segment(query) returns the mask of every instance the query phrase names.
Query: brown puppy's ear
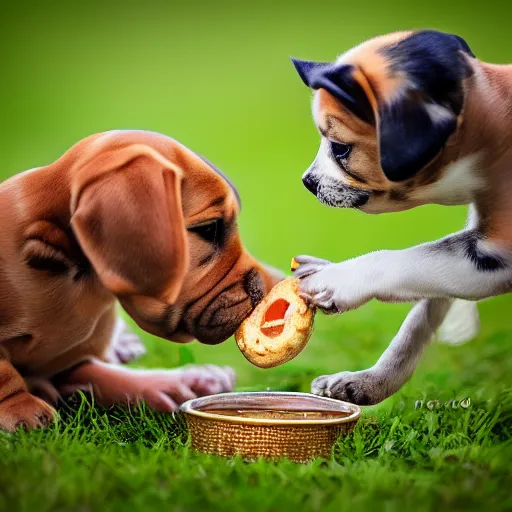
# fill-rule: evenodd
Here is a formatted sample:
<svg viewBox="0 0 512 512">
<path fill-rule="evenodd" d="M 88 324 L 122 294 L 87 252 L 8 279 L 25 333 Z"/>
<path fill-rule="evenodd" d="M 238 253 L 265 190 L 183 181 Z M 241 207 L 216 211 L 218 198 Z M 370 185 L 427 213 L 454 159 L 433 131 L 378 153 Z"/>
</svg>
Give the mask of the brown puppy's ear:
<svg viewBox="0 0 512 512">
<path fill-rule="evenodd" d="M 472 69 L 465 55 L 473 56 L 469 47 L 461 37 L 434 31 L 420 31 L 394 44 L 380 49 L 378 53 L 386 60 L 388 71 L 383 80 L 395 81 L 399 85 L 390 98 L 379 97 L 378 90 L 390 88 L 370 81 L 361 68 L 347 64 L 305 63 L 301 61 L 293 61 L 306 85 L 314 89 L 324 88 L 362 120 L 377 126 L 381 168 L 390 181 L 400 181 L 414 176 L 438 155 L 457 126 L 457 119 L 462 110 L 464 99 L 463 80 L 472 75 Z"/>
<path fill-rule="evenodd" d="M 136 144 L 122 148 L 103 151 L 74 171 L 72 190 L 72 213 L 71 224 L 82 248 L 105 287 L 117 295 L 139 295 L 157 297 L 168 303 L 176 302 L 188 264 L 188 252 L 181 198 L 181 170 L 149 146 Z"/>
</svg>

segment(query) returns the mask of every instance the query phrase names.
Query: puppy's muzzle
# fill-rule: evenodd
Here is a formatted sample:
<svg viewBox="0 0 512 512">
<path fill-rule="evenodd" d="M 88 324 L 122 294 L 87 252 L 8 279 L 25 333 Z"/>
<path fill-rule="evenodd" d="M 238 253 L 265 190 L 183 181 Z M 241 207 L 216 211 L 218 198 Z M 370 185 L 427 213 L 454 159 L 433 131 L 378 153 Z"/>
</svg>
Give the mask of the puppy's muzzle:
<svg viewBox="0 0 512 512">
<path fill-rule="evenodd" d="M 370 197 L 370 192 L 360 190 L 350 186 L 341 185 L 335 184 L 337 185 L 321 185 L 317 193 L 317 197 L 319 201 L 328 206 L 340 208 L 353 208 L 358 209 L 365 205 L 368 201 Z"/>
<path fill-rule="evenodd" d="M 334 179 L 326 177 L 319 177 L 314 173 L 309 170 L 302 177 L 303 184 L 309 191 L 315 195 L 320 202 L 328 206 L 343 208 L 360 208 L 368 202 L 371 194 L 369 191 L 361 190 Z"/>
<path fill-rule="evenodd" d="M 241 281 L 222 290 L 206 307 L 194 321 L 193 332 L 198 341 L 207 344 L 219 344 L 231 336 L 243 321 L 263 298 L 267 289 L 261 273 L 253 269 L 246 273 Z"/>
<path fill-rule="evenodd" d="M 355 189 L 352 189 L 351 192 L 353 199 L 352 198 L 351 208 L 360 208 L 364 206 L 368 201 L 370 197 L 371 194 L 368 192 Z"/>
</svg>

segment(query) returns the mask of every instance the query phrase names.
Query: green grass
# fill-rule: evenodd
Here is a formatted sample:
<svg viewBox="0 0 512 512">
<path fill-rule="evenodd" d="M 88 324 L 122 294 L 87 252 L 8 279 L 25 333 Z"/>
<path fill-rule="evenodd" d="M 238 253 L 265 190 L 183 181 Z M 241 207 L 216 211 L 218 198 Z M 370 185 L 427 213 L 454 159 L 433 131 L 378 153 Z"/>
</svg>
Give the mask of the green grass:
<svg viewBox="0 0 512 512">
<path fill-rule="evenodd" d="M 511 510 L 512 396 L 508 371 L 512 364 L 507 333 L 483 334 L 470 344 L 458 348 L 432 344 L 414 378 L 401 392 L 379 406 L 366 409 L 354 433 L 336 445 L 331 460 L 318 460 L 302 467 L 289 461 L 248 463 L 240 459 L 225 459 L 197 454 L 190 450 L 182 419 L 159 415 L 147 410 L 127 411 L 119 408 L 108 411 L 93 407 L 86 397 L 76 397 L 62 409 L 59 424 L 46 431 L 0 435 L 0 510 L 40 511 L 157 510 L 244 510 L 267 511 L 282 510 L 341 511 L 354 509 L 419 510 Z M 310 381 L 332 356 L 283 366 L 266 379 L 245 379 L 251 384 L 241 389 L 279 389 L 307 391 Z M 345 354 L 345 367 L 358 368 L 355 348 L 345 350 L 340 346 L 335 354 Z M 470 408 L 443 406 L 449 399 L 471 398 Z M 370 350 L 364 344 L 380 342 L 368 336 L 361 349 L 369 357 Z M 320 317 L 320 330 L 328 334 L 328 318 Z M 247 362 L 236 365 L 243 375 Z M 430 400 L 439 400 L 442 405 L 432 407 Z M 484 307 L 484 321 L 489 309 Z M 424 403 L 416 409 L 418 400 Z"/>
<path fill-rule="evenodd" d="M 0 19 L 0 54 L 2 58 L 0 179 L 54 160 L 76 141 L 92 133 L 115 128 L 143 128 L 167 133 L 210 158 L 236 182 L 244 200 L 240 224 L 244 242 L 255 256 L 284 269 L 294 255 L 305 253 L 340 261 L 372 250 L 401 248 L 441 237 L 462 227 L 466 209 L 429 206 L 404 213 L 371 217 L 322 207 L 303 187 L 299 178 L 316 153 L 318 141 L 309 110 L 309 94 L 294 72 L 288 56 L 326 60 L 371 36 L 403 28 L 428 27 L 460 33 L 483 60 L 512 63 L 512 50 L 507 43 L 511 7 L 500 2 L 385 1 L 259 2 L 135 2 L 115 0 L 101 3 L 41 2 L 30 5 L 12 2 L 3 7 Z M 507 295 L 481 304 L 483 330 L 477 340 L 457 348 L 434 343 L 427 349 L 415 376 L 399 393 L 378 406 L 366 409 L 355 433 L 336 448 L 333 459 L 302 466 L 288 462 L 247 464 L 240 460 L 225 460 L 190 453 L 180 424 L 148 412 L 103 411 L 77 402 L 64 410 L 58 427 L 45 431 L 0 436 L 0 509 L 8 511 L 191 510 L 342 510 L 362 509 L 407 510 L 511 510 L 510 493 L 512 355 L 510 314 L 512 298 Z M 410 306 L 373 303 L 337 318 L 319 316 L 312 339 L 302 354 L 290 363 L 272 370 L 255 369 L 245 360 L 231 340 L 219 346 L 180 346 L 143 335 L 150 352 L 140 364 L 149 367 L 171 367 L 191 361 L 233 365 L 238 373 L 239 390 L 282 389 L 308 391 L 310 380 L 321 374 L 366 368 L 374 363 L 397 331 Z M 470 409 L 414 410 L 415 400 L 446 400 L 471 397 Z"/>
<path fill-rule="evenodd" d="M 62 510 L 190 510 L 305 510 L 342 511 L 354 509 L 421 510 L 511 510 L 510 487 L 512 480 L 510 473 L 512 401 L 511 392 L 503 392 L 490 400 L 476 399 L 469 409 L 415 409 L 407 398 L 396 401 L 394 406 L 380 411 L 368 411 L 352 435 L 336 444 L 331 460 L 318 460 L 304 466 L 287 461 L 248 463 L 239 458 L 225 459 L 195 454 L 187 445 L 181 419 L 161 416 L 144 409 L 132 412 L 120 410 L 106 411 L 92 408 L 85 399 L 77 399 L 70 410 L 65 410 L 60 424 L 49 431 L 0 436 L 1 463 L 0 504 L 3 510 L 38 510 L 42 512 Z"/>
</svg>

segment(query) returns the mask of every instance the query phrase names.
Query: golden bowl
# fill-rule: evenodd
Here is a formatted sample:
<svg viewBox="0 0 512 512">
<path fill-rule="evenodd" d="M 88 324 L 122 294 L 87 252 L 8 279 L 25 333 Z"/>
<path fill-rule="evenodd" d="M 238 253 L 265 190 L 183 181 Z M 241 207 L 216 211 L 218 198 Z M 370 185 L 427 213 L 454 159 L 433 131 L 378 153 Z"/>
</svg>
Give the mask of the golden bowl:
<svg viewBox="0 0 512 512">
<path fill-rule="evenodd" d="M 225 456 L 239 455 L 249 459 L 265 458 L 270 459 L 288 458 L 297 462 L 304 463 L 318 457 L 329 458 L 334 444 L 340 435 L 344 435 L 351 431 L 360 417 L 360 407 L 349 403 L 305 393 L 281 392 L 247 392 L 245 393 L 228 393 L 203 397 L 185 402 L 180 409 L 184 414 L 191 438 L 192 448 L 200 452 Z"/>
</svg>

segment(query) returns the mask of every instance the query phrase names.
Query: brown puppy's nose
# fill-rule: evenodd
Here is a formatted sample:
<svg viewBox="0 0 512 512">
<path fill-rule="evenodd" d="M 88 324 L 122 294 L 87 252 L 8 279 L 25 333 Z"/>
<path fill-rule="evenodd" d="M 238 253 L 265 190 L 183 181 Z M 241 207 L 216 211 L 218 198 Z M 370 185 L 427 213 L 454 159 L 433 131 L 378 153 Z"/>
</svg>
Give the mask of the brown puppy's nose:
<svg viewBox="0 0 512 512">
<path fill-rule="evenodd" d="M 251 269 L 246 275 L 244 279 L 244 287 L 251 300 L 253 309 L 263 298 L 275 285 L 286 277 L 284 273 L 279 270 L 267 265 L 261 264 L 256 268 Z"/>
<path fill-rule="evenodd" d="M 261 274 L 254 268 L 245 274 L 243 283 L 244 289 L 248 295 L 251 301 L 252 307 L 254 309 L 257 305 L 263 298 L 266 292 L 265 287 L 264 281 Z"/>
</svg>

